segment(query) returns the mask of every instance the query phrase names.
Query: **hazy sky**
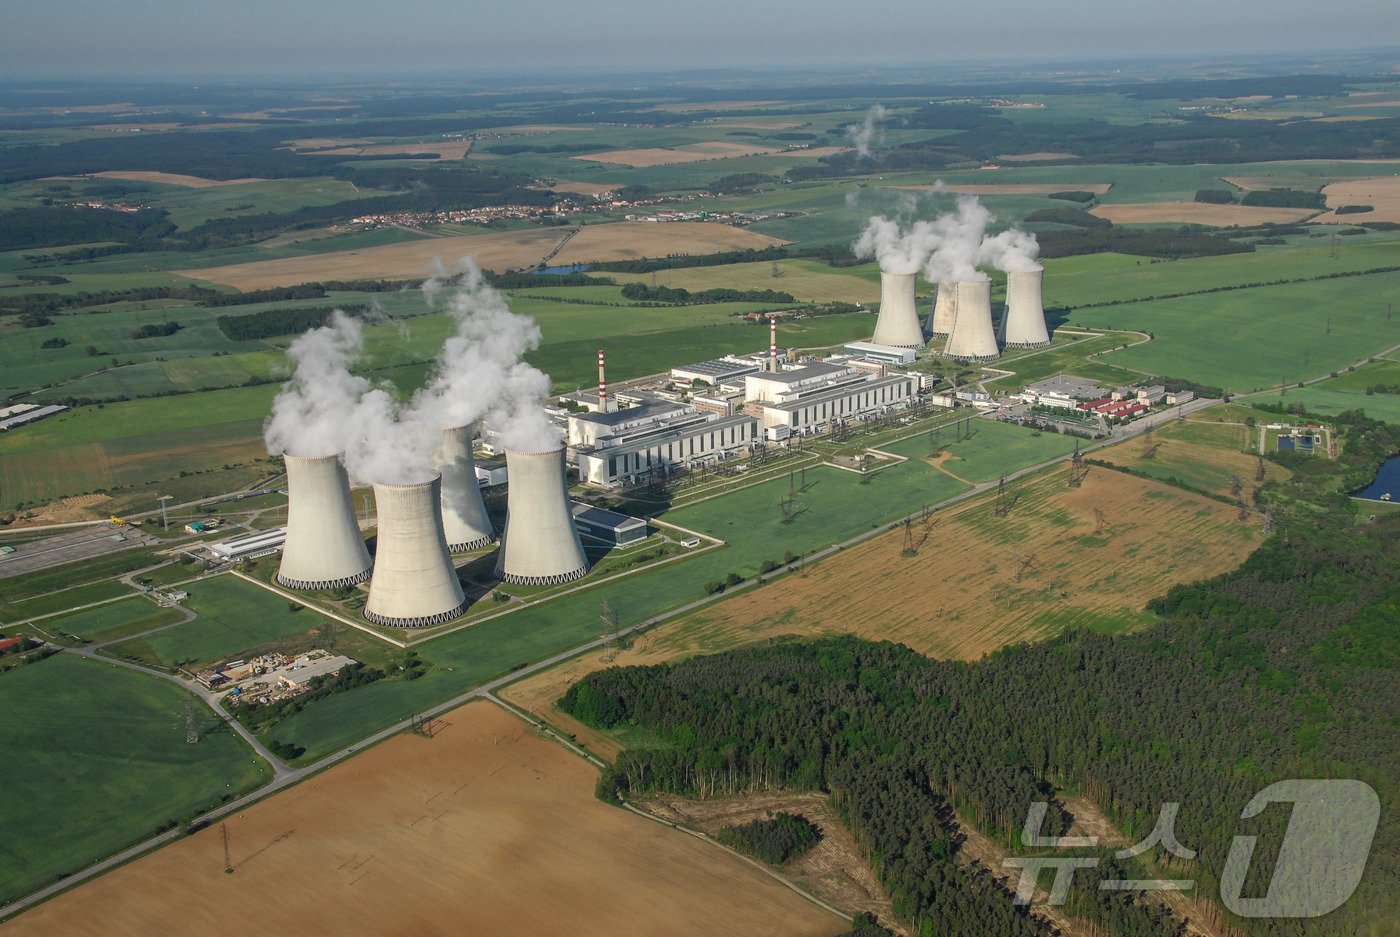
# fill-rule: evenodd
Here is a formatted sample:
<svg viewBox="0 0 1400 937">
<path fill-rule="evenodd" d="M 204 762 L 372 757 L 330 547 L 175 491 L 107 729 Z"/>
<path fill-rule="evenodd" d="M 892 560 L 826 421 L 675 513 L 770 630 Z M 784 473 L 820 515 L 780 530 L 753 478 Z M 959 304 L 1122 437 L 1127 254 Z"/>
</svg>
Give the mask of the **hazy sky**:
<svg viewBox="0 0 1400 937">
<path fill-rule="evenodd" d="M 1370 48 L 1400 40 L 1400 0 L 1056 0 L 864 0 L 838 3 L 831 0 L 648 0 L 396 0 L 0 0 L 0 75 L 7 77 L 193 74 L 359 74 L 533 67 L 678 68 L 725 66 L 908 65 L 982 59 L 1033 61 L 1058 58 Z"/>
</svg>

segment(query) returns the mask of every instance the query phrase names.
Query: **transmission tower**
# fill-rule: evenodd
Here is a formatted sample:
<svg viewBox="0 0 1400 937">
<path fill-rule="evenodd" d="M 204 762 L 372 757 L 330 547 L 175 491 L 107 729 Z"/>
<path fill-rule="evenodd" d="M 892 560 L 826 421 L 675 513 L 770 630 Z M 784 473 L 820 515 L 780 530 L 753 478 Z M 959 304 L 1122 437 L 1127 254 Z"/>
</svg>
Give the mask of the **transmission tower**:
<svg viewBox="0 0 1400 937">
<path fill-rule="evenodd" d="M 226 823 L 222 823 L 220 829 L 223 850 L 224 862 L 224 870 L 226 874 L 232 874 L 234 870 L 231 860 L 229 834 Z"/>
<path fill-rule="evenodd" d="M 1262 481 L 1266 478 L 1264 456 L 1261 454 L 1257 456 L 1257 466 L 1255 476 L 1255 481 Z"/>
<path fill-rule="evenodd" d="M 1096 506 L 1092 509 L 1095 517 L 1095 533 L 1102 532 L 1107 526 L 1107 522 L 1105 513 L 1102 508 Z"/>
<path fill-rule="evenodd" d="M 1005 476 L 1001 476 L 998 483 L 996 503 L 994 509 L 995 516 L 1000 517 L 1005 517 L 1009 512 L 1009 503 L 1007 493 Z"/>
<path fill-rule="evenodd" d="M 186 742 L 189 744 L 195 744 L 199 741 L 194 706 L 192 701 L 186 700 L 184 704 L 184 717 L 186 732 Z"/>
</svg>

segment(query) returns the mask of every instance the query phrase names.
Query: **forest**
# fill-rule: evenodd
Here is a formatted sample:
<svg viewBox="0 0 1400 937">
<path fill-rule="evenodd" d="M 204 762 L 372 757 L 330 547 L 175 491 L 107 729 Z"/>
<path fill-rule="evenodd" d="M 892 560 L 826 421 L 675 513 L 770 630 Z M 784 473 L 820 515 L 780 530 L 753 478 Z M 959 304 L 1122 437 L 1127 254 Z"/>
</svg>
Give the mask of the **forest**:
<svg viewBox="0 0 1400 937">
<path fill-rule="evenodd" d="M 1292 936 L 1361 933 L 1400 912 L 1400 681 L 1400 516 L 1353 527 L 1351 511 L 1280 510 L 1276 532 L 1238 570 L 1212 580 L 1175 588 L 1151 605 L 1161 624 L 1129 637 L 1072 631 L 1042 644 L 1013 646 L 974 664 L 930 660 L 900 645 L 843 637 L 809 641 L 783 641 L 651 667 L 616 668 L 591 675 L 570 689 L 559 705 L 599 729 L 639 726 L 663 743 L 623 752 L 599 781 L 599 796 L 613 800 L 660 789 L 695 796 L 783 788 L 825 792 L 866 851 L 898 914 L 922 934 L 1046 933 L 1037 919 L 1020 914 L 999 884 L 956 859 L 965 822 L 1012 849 L 1031 802 L 1049 800 L 1047 836 L 1067 828 L 1055 793 L 1083 793 L 1096 802 L 1135 843 L 1149 834 L 1164 802 L 1180 802 L 1175 836 L 1198 855 L 1193 861 L 1149 852 L 1146 868 L 1120 870 L 1112 859 L 1078 875 L 1068 911 L 1115 935 L 1180 934 L 1181 922 L 1131 892 L 1099 892 L 1093 877 L 1191 879 L 1198 894 L 1217 895 L 1224 858 L 1235 834 L 1260 837 L 1259 855 L 1275 855 L 1289 817 L 1285 807 L 1242 821 L 1241 810 L 1254 794 L 1279 778 L 1356 777 L 1375 787 L 1384 807 L 1365 879 L 1350 902 L 1318 919 L 1229 919 L 1241 933 Z M 1347 432 L 1373 470 L 1375 451 L 1396 441 L 1360 416 Z M 1246 895 L 1267 888 L 1268 862 L 1251 865 Z"/>
</svg>

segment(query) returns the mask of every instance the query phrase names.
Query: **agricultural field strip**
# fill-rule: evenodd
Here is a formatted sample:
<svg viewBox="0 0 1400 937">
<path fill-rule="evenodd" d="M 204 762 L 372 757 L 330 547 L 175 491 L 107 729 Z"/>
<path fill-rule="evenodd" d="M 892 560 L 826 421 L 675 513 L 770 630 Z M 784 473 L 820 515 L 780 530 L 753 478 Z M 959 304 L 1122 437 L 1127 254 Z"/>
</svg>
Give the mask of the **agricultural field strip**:
<svg viewBox="0 0 1400 937">
<path fill-rule="evenodd" d="M 348 758 L 358 749 L 368 748 L 414 726 L 416 720 L 439 716 L 473 699 L 486 698 L 501 688 L 582 655 L 605 647 L 611 642 L 645 630 L 667 620 L 697 610 L 734 594 L 737 590 L 758 584 L 756 579 L 748 579 L 731 591 L 701 598 L 513 671 L 371 734 L 355 744 L 301 768 L 287 768 L 281 761 L 266 754 L 277 775 L 269 784 L 194 819 L 196 824 L 206 824 L 235 812 Z M 182 835 L 178 828 L 168 831 L 16 901 L 0 910 L 0 920 L 26 909 L 80 883 L 127 862 Z M 804 558 L 801 563 L 818 560 L 890 530 L 904 522 L 903 517 L 890 524 L 881 525 Z M 997 482 L 988 482 L 931 506 L 937 509 L 955 504 L 995 489 Z M 1131 426 L 1127 434 L 1081 449 L 1081 453 L 1119 443 L 1160 420 L 1149 418 Z M 1055 465 L 1072 457 L 1066 454 L 1005 476 L 1009 482 Z M 1219 403 L 1212 400 L 1196 400 L 1185 406 L 1191 413 Z M 186 686 L 179 678 L 120 662 L 139 671 L 150 673 Z M 922 516 L 923 510 L 906 515 L 910 519 Z M 255 742 L 255 751 L 265 751 L 261 744 Z"/>
</svg>

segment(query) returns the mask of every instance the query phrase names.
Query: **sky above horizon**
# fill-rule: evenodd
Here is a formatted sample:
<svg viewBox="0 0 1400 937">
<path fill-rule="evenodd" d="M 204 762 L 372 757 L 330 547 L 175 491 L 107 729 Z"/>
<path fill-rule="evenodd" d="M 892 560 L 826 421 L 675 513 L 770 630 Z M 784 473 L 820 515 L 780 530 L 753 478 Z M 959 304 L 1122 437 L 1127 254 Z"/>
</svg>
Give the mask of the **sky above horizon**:
<svg viewBox="0 0 1400 937">
<path fill-rule="evenodd" d="M 401 0 L 393 4 L 363 0 L 131 0 L 97 5 L 90 0 L 5 0 L 0 5 L 0 77 L 379 74 L 415 71 L 465 72 L 521 68 L 629 69 L 731 67 L 898 66 L 980 60 L 1031 61 L 1262 53 L 1274 50 L 1357 50 L 1395 43 L 1400 35 L 1400 4 L 1393 0 L 1356 0 L 1334 5 L 1305 0 L 1181 0 L 1171 4 L 1126 0 L 1056 0 L 1049 2 L 944 1 L 878 0 L 855 4 L 816 0 L 711 0 L 698 4 L 639 3 L 634 0 L 596 0 L 585 5 L 554 0 Z"/>
</svg>

